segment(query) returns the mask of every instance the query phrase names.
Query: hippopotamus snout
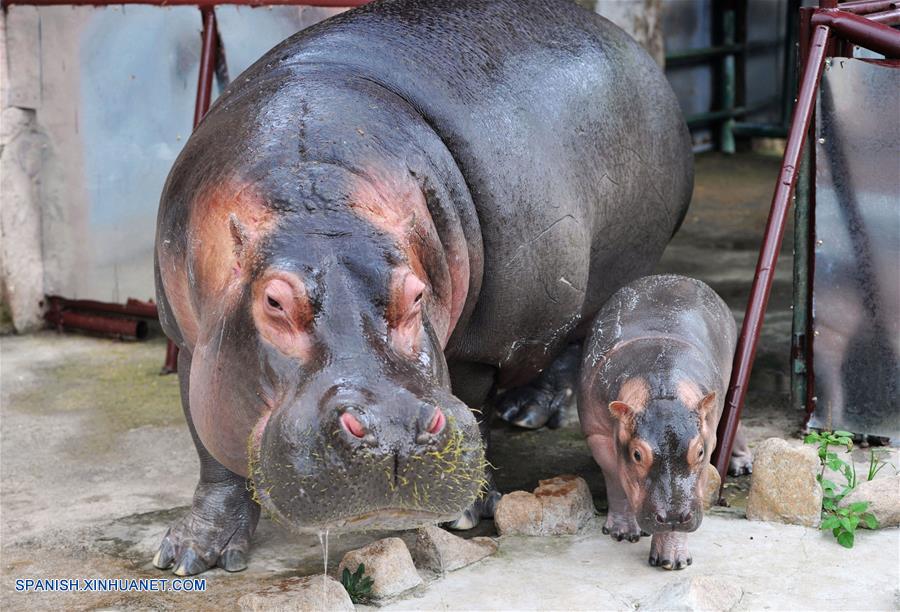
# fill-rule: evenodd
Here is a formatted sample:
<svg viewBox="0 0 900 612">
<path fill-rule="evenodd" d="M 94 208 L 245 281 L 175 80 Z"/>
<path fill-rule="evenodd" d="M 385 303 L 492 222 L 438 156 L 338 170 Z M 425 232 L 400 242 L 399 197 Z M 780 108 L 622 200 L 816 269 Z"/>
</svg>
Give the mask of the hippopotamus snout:
<svg viewBox="0 0 900 612">
<path fill-rule="evenodd" d="M 484 477 L 484 456 L 477 425 L 468 407 L 443 389 L 437 389 L 427 398 L 386 382 L 377 386 L 353 385 L 332 386 L 315 399 L 315 386 L 272 414 L 258 440 L 251 473 L 260 503 L 277 519 L 298 531 L 407 528 L 416 525 L 451 520 L 477 495 Z"/>
<path fill-rule="evenodd" d="M 665 486 L 656 486 L 652 488 L 637 516 L 638 522 L 642 530 L 648 533 L 655 533 L 665 531 L 693 532 L 700 526 L 703 516 L 702 500 L 697 492 L 697 477 L 692 474 L 685 477 L 668 478 Z"/>
</svg>

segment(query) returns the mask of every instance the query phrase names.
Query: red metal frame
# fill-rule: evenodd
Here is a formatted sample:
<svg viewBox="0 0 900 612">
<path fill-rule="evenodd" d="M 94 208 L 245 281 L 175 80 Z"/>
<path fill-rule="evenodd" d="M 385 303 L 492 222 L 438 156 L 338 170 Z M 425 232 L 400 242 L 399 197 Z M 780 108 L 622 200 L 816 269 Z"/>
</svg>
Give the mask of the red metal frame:
<svg viewBox="0 0 900 612">
<path fill-rule="evenodd" d="M 718 445 L 713 461 L 724 485 L 735 434 L 740 420 L 764 316 L 770 292 L 791 198 L 797 182 L 800 158 L 812 121 L 816 94 L 823 70 L 826 55 L 835 53 L 833 49 L 846 52 L 848 44 L 861 46 L 883 54 L 890 59 L 900 58 L 900 33 L 884 24 L 893 22 L 899 2 L 864 0 L 839 4 L 831 0 L 818 9 L 801 9 L 801 58 L 804 68 L 784 153 L 781 170 L 775 189 L 746 312 L 737 346 L 730 384 L 726 397 L 724 411 L 717 430 Z M 866 17 L 871 13 L 876 14 L 876 21 Z"/>
</svg>

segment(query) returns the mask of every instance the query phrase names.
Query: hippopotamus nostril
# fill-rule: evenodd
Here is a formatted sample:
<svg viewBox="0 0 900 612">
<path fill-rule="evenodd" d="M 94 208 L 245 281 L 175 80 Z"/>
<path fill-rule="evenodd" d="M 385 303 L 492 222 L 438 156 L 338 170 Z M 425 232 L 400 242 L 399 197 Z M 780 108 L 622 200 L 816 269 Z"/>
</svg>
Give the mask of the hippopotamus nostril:
<svg viewBox="0 0 900 612">
<path fill-rule="evenodd" d="M 366 429 L 363 425 L 354 415 L 349 412 L 344 412 L 340 417 L 340 422 L 344 430 L 351 434 L 354 437 L 360 439 L 364 439 L 368 433 Z"/>
<path fill-rule="evenodd" d="M 668 521 L 667 517 L 661 514 L 657 513 L 655 517 L 656 522 L 660 524 L 666 524 Z"/>
<path fill-rule="evenodd" d="M 446 418 L 443 412 L 439 407 L 435 407 L 428 420 L 419 422 L 420 431 L 416 438 L 417 444 L 427 444 L 434 441 L 437 437 L 444 429 L 446 425 Z M 423 426 L 421 423 L 427 423 Z"/>
<path fill-rule="evenodd" d="M 692 520 L 693 516 L 692 512 L 688 511 L 686 512 L 681 513 L 680 518 L 680 522 L 683 523 L 688 523 Z"/>
<path fill-rule="evenodd" d="M 437 407 L 434 412 L 434 414 L 427 428 L 427 434 L 436 435 L 442 431 L 446 422 L 446 419 L 441 409 Z"/>
</svg>

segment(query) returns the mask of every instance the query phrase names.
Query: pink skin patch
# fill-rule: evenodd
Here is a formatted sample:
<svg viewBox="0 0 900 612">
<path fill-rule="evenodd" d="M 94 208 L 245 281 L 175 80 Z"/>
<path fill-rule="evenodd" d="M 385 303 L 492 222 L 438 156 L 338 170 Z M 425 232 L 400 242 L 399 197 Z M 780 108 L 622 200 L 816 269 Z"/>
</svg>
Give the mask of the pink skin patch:
<svg viewBox="0 0 900 612">
<path fill-rule="evenodd" d="M 446 418 L 440 408 L 437 408 L 433 417 L 428 427 L 427 432 L 433 435 L 440 433 L 444 427 L 446 422 Z"/>
<path fill-rule="evenodd" d="M 309 330 L 314 314 L 304 286 L 298 277 L 286 272 L 279 271 L 267 274 L 261 280 L 254 284 L 252 312 L 257 329 L 262 337 L 284 354 L 304 361 L 308 359 L 312 346 L 312 338 Z"/>
<path fill-rule="evenodd" d="M 360 439 L 364 437 L 365 433 L 365 429 L 361 423 L 354 416 L 349 413 L 344 413 L 340 418 L 341 424 L 345 430 L 355 437 Z"/>
<path fill-rule="evenodd" d="M 387 311 L 387 318 L 390 331 L 390 341 L 394 349 L 400 353 L 409 356 L 416 354 L 420 349 L 423 332 L 422 317 L 422 306 L 425 298 L 426 284 L 407 268 L 400 268 L 394 272 L 395 282 L 390 304 Z"/>
</svg>

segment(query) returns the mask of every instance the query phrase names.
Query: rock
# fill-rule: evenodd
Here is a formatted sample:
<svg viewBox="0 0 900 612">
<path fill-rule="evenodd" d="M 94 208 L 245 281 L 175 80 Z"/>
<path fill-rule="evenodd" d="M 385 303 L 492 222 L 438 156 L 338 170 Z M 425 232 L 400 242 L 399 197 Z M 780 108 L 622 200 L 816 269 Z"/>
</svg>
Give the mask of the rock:
<svg viewBox="0 0 900 612">
<path fill-rule="evenodd" d="M 492 539 L 484 537 L 478 537 L 467 540 L 452 534 L 445 530 L 435 526 L 429 526 L 417 530 L 416 540 L 412 552 L 413 561 L 418 568 L 440 573 L 456 570 L 476 562 L 495 553 L 498 545 Z"/>
<path fill-rule="evenodd" d="M 876 478 L 871 481 L 863 481 L 858 484 L 855 490 L 842 500 L 840 505 L 845 506 L 856 502 L 869 501 L 869 511 L 878 519 L 879 528 L 900 526 L 900 474 L 892 476 Z M 865 527 L 864 523 L 860 523 L 861 527 Z"/>
<path fill-rule="evenodd" d="M 815 527 L 820 523 L 823 493 L 816 479 L 820 466 L 816 451 L 812 446 L 794 446 L 779 438 L 769 438 L 760 444 L 756 449 L 747 508 L 747 519 L 771 521 Z"/>
<path fill-rule="evenodd" d="M 560 535 L 575 534 L 593 518 L 595 511 L 591 494 L 586 482 L 582 478 L 572 475 L 563 475 L 539 481 L 539 486 L 531 493 L 517 491 L 502 497 L 495 511 L 495 524 L 500 534 L 539 535 Z"/>
<path fill-rule="evenodd" d="M 371 593 L 373 598 L 380 599 L 388 598 L 420 585 L 423 581 L 416 570 L 410 553 L 402 539 L 394 537 L 389 537 L 374 542 L 362 548 L 347 552 L 338 566 L 338 575 L 341 575 L 345 567 L 353 574 L 361 563 L 365 565 L 365 575 L 373 580 Z"/>
<path fill-rule="evenodd" d="M 238 600 L 239 609 L 243 612 L 297 612 L 313 610 L 353 611 L 355 608 L 347 592 L 338 581 L 328 576 L 317 575 L 313 576 L 289 578 L 262 591 L 245 595 Z"/>
<path fill-rule="evenodd" d="M 718 501 L 719 491 L 721 484 L 721 480 L 718 471 L 713 465 L 709 464 L 706 469 L 707 471 L 707 483 L 703 501 L 704 511 L 708 511 L 711 507 L 715 506 Z"/>
<path fill-rule="evenodd" d="M 534 494 L 524 491 L 515 491 L 502 496 L 495 509 L 494 521 L 499 534 L 541 535 L 542 508 L 541 503 Z"/>
<path fill-rule="evenodd" d="M 640 609 L 652 611 L 661 610 L 676 612 L 686 611 L 691 612 L 707 611 L 726 612 L 731 609 L 741 600 L 743 593 L 741 588 L 728 579 L 709 576 L 696 576 L 671 582 L 664 586 L 655 598 L 648 603 L 642 603 Z"/>
</svg>

